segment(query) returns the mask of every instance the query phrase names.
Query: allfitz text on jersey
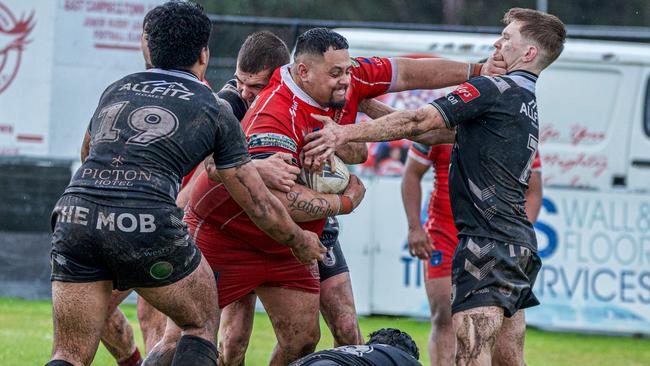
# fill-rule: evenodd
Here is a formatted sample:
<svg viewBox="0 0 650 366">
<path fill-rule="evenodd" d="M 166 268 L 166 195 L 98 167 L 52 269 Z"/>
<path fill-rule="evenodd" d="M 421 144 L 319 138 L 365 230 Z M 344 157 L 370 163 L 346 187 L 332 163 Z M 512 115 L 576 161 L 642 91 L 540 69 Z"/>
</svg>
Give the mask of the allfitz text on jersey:
<svg viewBox="0 0 650 366">
<path fill-rule="evenodd" d="M 189 101 L 191 96 L 196 95 L 189 91 L 180 83 L 170 83 L 157 81 L 159 82 L 128 83 L 123 84 L 119 89 L 119 91 L 128 90 L 140 94 L 144 96 L 157 97 L 167 96 L 179 98 L 180 99 Z"/>
</svg>

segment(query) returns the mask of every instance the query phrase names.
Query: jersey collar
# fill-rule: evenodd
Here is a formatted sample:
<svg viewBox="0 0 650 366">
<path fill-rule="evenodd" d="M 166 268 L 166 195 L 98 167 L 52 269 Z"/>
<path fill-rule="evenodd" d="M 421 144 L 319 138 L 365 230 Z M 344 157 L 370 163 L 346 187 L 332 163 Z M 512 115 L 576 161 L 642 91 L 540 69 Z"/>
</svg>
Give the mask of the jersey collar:
<svg viewBox="0 0 650 366">
<path fill-rule="evenodd" d="M 324 111 L 328 111 L 330 109 L 328 107 L 324 108 L 319 104 L 295 83 L 289 71 L 290 67 L 294 64 L 288 64 L 281 67 L 280 71 L 280 75 L 282 80 L 287 86 L 293 94 L 306 103 L 316 108 L 320 109 Z"/>
<path fill-rule="evenodd" d="M 518 75 L 523 77 L 533 82 L 537 82 L 538 77 L 537 75 L 531 72 L 524 70 L 515 70 L 508 73 L 507 74 L 507 75 L 512 76 Z"/>
<path fill-rule="evenodd" d="M 147 72 L 156 73 L 174 76 L 195 82 L 207 87 L 197 76 L 189 72 L 181 70 L 175 69 L 168 69 L 152 68 L 145 71 Z"/>
</svg>

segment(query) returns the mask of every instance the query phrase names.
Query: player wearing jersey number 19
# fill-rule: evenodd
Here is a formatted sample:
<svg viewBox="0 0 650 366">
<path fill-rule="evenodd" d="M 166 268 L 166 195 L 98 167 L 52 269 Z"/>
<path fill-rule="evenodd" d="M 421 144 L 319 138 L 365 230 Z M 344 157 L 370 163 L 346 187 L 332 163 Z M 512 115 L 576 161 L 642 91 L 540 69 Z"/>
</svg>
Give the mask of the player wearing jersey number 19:
<svg viewBox="0 0 650 366">
<path fill-rule="evenodd" d="M 54 335 L 52 358 L 48 365 L 89 365 L 94 357 L 105 320 L 112 287 L 121 290 L 132 288 L 182 327 L 183 331 L 172 365 L 215 365 L 217 357 L 215 339 L 218 320 L 216 287 L 212 272 L 187 233 L 174 202 L 180 178 L 212 152 L 222 181 L 251 218 L 279 242 L 288 244 L 303 262 L 322 258 L 323 250 L 315 234 L 302 231 L 291 220 L 286 211 L 264 186 L 250 161 L 239 123 L 200 81 L 204 76 L 209 58 L 208 43 L 211 27 L 210 21 L 198 4 L 170 1 L 156 9 L 163 9 L 146 25 L 152 62 L 156 69 L 127 76 L 108 86 L 89 125 L 88 157 L 76 173 L 53 211 L 52 272 L 52 288 Z M 142 85 L 156 84 L 146 94 Z"/>
</svg>

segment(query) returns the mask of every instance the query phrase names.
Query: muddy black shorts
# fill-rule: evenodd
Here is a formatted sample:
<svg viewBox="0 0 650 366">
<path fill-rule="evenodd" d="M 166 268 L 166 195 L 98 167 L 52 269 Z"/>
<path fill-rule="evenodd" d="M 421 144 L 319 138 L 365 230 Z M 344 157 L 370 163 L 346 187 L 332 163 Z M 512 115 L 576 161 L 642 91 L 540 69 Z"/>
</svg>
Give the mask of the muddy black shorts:
<svg viewBox="0 0 650 366">
<path fill-rule="evenodd" d="M 158 287 L 171 284 L 187 276 L 197 268 L 201 260 L 201 255 L 188 233 L 186 225 L 182 220 L 183 214 L 181 209 L 168 205 L 151 208 L 129 208 L 104 205 L 76 195 L 69 194 L 63 196 L 57 203 L 51 218 L 53 230 L 51 257 L 52 269 L 51 280 L 82 283 L 108 280 L 113 282 L 113 288 L 120 290 L 142 287 Z"/>
<path fill-rule="evenodd" d="M 327 248 L 327 252 L 324 257 L 323 261 L 318 262 L 320 277 L 320 282 L 339 274 L 349 272 L 349 270 L 338 240 L 339 228 L 338 221 L 334 218 L 328 218 L 320 239 L 323 245 Z"/>
<path fill-rule="evenodd" d="M 537 254 L 524 246 L 506 243 L 486 238 L 462 236 L 453 257 L 452 268 L 452 313 L 479 307 L 496 306 L 503 308 L 506 317 L 510 317 L 520 309 L 534 306 L 540 304 L 532 291 L 536 277 L 541 267 L 541 260 Z"/>
</svg>

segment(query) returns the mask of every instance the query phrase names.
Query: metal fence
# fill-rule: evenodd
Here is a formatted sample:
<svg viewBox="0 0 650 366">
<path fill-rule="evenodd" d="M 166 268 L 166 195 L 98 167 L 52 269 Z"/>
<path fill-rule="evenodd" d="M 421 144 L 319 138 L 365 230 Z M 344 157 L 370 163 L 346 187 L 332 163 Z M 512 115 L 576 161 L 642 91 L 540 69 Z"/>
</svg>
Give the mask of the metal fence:
<svg viewBox="0 0 650 366">
<path fill-rule="evenodd" d="M 488 26 L 436 25 L 426 24 L 377 22 L 345 21 L 340 21 L 316 19 L 280 18 L 229 15 L 209 15 L 213 25 L 213 30 L 210 47 L 211 53 L 210 67 L 207 76 L 208 81 L 214 86 L 221 85 L 231 78 L 235 70 L 237 53 L 242 43 L 249 34 L 256 31 L 267 30 L 277 34 L 292 50 L 296 39 L 302 32 L 315 27 L 340 28 L 364 28 L 421 31 L 442 31 L 451 32 L 499 34 L 503 28 Z M 636 42 L 650 42 L 650 27 L 579 26 L 569 25 L 567 29 L 569 37 L 581 39 L 593 39 Z"/>
</svg>

